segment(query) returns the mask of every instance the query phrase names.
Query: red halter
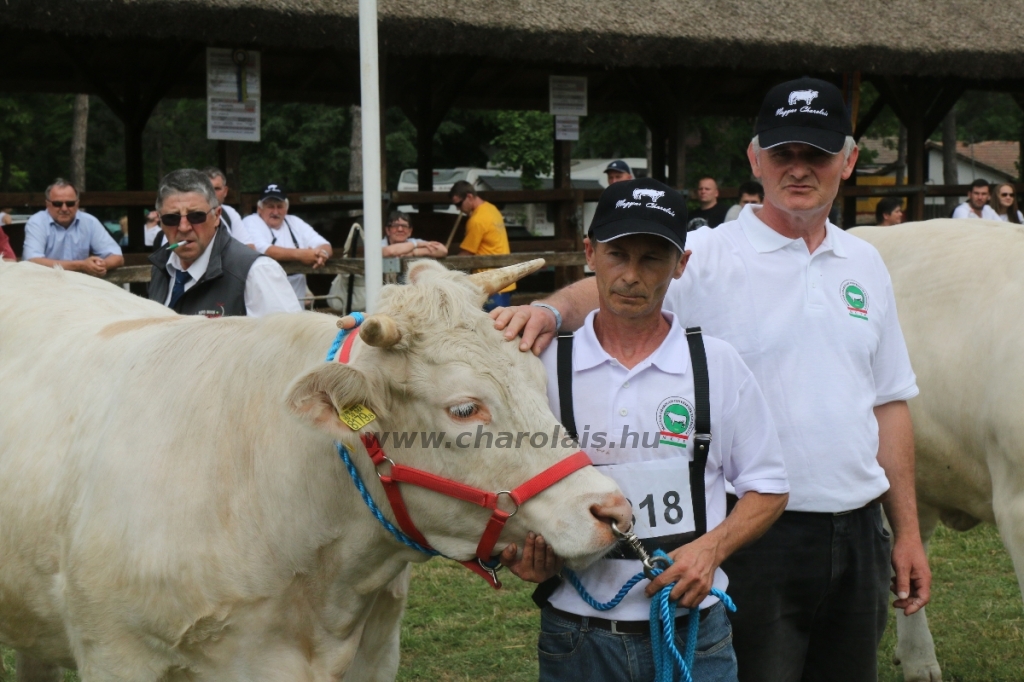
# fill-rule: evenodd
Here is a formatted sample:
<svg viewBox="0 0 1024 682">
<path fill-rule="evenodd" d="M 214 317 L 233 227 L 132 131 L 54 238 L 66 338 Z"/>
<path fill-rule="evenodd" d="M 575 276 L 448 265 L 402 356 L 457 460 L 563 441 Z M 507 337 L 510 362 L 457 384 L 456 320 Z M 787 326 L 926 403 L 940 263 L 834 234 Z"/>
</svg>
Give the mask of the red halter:
<svg viewBox="0 0 1024 682">
<path fill-rule="evenodd" d="M 432 548 L 413 522 L 402 497 L 399 484 L 404 483 L 425 488 L 493 511 L 476 549 L 477 560 L 461 561 L 464 566 L 482 577 L 497 589 L 501 586 L 496 575 L 498 568 L 491 565 L 493 550 L 506 523 L 526 501 L 578 470 L 593 463 L 585 452 L 579 451 L 538 474 L 513 490 L 490 492 L 420 470 L 395 463 L 388 458 L 374 434 L 361 434 L 360 438 L 375 467 L 379 468 L 385 461 L 391 464 L 389 476 L 376 471 L 399 526 L 410 538 L 427 548 Z M 345 365 L 348 361 L 356 334 L 354 330 L 347 335 L 337 361 Z M 498 508 L 498 500 L 503 495 L 507 496 L 515 506 L 511 513 Z"/>
</svg>

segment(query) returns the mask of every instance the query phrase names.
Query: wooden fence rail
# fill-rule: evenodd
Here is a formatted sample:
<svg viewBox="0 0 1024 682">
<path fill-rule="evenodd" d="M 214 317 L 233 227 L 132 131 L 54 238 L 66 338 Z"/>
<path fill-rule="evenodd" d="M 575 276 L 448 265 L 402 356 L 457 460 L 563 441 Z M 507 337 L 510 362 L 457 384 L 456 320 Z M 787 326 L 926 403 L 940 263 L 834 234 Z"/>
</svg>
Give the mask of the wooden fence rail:
<svg viewBox="0 0 1024 682">
<path fill-rule="evenodd" d="M 437 260 L 450 269 L 461 270 L 501 267 L 524 262 L 538 258 L 544 258 L 547 266 L 581 266 L 585 264 L 585 258 L 583 252 L 524 252 L 505 255 L 481 256 L 454 256 Z M 323 267 L 314 270 L 312 267 L 293 263 L 283 264 L 285 271 L 290 274 L 324 274 L 328 275 L 347 274 L 364 274 L 364 261 L 360 258 L 338 258 L 329 260 Z M 117 284 L 144 282 L 150 282 L 151 266 L 147 265 L 124 266 L 113 271 L 104 278 L 108 281 Z M 400 260 L 403 272 L 412 258 L 394 259 Z"/>
</svg>

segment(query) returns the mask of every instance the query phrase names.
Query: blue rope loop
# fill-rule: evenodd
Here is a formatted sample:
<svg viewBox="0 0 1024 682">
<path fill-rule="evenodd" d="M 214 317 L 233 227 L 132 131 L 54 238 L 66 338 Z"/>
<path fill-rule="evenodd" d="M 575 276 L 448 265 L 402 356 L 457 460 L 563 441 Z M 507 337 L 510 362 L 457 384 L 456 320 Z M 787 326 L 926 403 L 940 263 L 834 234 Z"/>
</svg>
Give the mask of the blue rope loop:
<svg viewBox="0 0 1024 682">
<path fill-rule="evenodd" d="M 354 312 L 349 315 L 354 318 L 356 322 L 356 326 L 352 330 L 341 329 L 340 328 L 326 356 L 326 362 L 332 362 L 337 355 L 344 340 L 348 333 L 358 328 L 365 321 L 365 315 L 360 312 Z"/>
<path fill-rule="evenodd" d="M 699 611 L 695 609 L 690 610 L 685 655 L 680 652 L 675 644 L 675 619 L 676 603 L 670 599 L 670 593 L 676 583 L 671 583 L 658 591 L 651 601 L 650 618 L 652 649 L 655 666 L 655 682 L 676 682 L 676 674 L 678 670 L 681 682 L 693 682 L 691 673 L 693 666 L 699 631 Z M 644 572 L 640 572 L 629 579 L 608 602 L 599 602 L 588 592 L 577 574 L 569 569 L 564 569 L 563 574 L 585 602 L 597 611 L 608 611 L 616 607 L 634 587 L 646 577 Z M 711 594 L 719 599 L 729 611 L 736 612 L 736 606 L 729 596 L 717 588 L 711 588 Z M 665 560 L 669 566 L 673 563 L 671 559 L 663 550 L 656 550 L 652 556 Z M 650 573 L 656 578 L 664 569 L 654 568 Z"/>
</svg>

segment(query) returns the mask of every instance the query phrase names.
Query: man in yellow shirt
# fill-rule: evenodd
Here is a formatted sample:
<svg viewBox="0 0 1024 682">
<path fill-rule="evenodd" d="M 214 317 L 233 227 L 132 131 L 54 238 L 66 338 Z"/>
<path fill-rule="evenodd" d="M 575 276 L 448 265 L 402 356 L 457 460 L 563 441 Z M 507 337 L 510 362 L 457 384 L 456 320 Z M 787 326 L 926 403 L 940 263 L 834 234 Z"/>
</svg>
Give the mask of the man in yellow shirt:
<svg viewBox="0 0 1024 682">
<path fill-rule="evenodd" d="M 466 181 L 460 181 L 455 183 L 449 191 L 449 198 L 456 208 L 468 216 L 465 236 L 460 245 L 459 255 L 493 255 L 510 254 L 510 249 L 506 229 L 501 213 L 495 206 L 479 197 L 473 185 Z M 508 307 L 511 303 L 511 293 L 515 288 L 515 283 L 497 294 L 493 294 L 485 303 L 484 310 L 489 311 L 497 307 Z"/>
</svg>

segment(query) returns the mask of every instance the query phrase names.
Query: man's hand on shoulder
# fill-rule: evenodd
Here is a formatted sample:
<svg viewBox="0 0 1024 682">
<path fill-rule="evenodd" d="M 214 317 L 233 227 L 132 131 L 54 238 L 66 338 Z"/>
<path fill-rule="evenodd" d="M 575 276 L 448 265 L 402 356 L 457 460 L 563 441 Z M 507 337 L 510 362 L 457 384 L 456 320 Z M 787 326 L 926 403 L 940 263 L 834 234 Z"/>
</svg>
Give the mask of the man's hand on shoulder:
<svg viewBox="0 0 1024 682">
<path fill-rule="evenodd" d="M 504 549 L 499 558 L 502 565 L 506 566 L 513 574 L 525 581 L 537 583 L 541 583 L 559 574 L 563 564 L 562 559 L 558 557 L 542 537 L 531 532 L 527 536 L 522 557 L 518 559 L 516 557 L 518 549 L 515 543 L 510 544 Z"/>
<path fill-rule="evenodd" d="M 522 338 L 519 345 L 520 351 L 532 350 L 535 355 L 540 355 L 557 335 L 557 329 L 555 315 L 549 310 L 543 307 L 526 305 L 506 308 L 498 307 L 490 312 L 496 329 L 504 332 L 505 339 L 510 341 L 521 334 Z"/>
</svg>

